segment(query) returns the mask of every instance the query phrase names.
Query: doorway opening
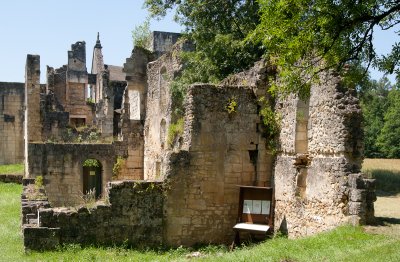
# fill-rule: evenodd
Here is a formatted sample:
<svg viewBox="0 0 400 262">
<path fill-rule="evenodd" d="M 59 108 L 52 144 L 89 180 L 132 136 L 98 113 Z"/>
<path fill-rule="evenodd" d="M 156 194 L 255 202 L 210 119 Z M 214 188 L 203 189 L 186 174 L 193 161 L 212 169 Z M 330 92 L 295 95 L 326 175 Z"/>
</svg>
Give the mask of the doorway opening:
<svg viewBox="0 0 400 262">
<path fill-rule="evenodd" d="M 95 159 L 86 159 L 83 163 L 83 194 L 85 195 L 93 193 L 95 194 L 96 199 L 100 197 L 102 192 L 102 167 L 101 162 Z"/>
</svg>

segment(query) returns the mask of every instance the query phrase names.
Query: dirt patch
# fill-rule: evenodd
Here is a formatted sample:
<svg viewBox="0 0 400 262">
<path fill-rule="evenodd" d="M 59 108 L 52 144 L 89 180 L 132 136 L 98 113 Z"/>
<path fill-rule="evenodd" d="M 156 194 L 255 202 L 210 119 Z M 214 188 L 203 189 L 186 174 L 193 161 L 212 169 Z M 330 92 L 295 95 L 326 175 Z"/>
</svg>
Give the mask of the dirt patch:
<svg viewBox="0 0 400 262">
<path fill-rule="evenodd" d="M 400 237 L 400 194 L 389 196 L 379 196 L 375 204 L 375 210 L 376 224 L 372 226 L 365 226 L 366 232 L 377 234 L 382 234 Z"/>
</svg>

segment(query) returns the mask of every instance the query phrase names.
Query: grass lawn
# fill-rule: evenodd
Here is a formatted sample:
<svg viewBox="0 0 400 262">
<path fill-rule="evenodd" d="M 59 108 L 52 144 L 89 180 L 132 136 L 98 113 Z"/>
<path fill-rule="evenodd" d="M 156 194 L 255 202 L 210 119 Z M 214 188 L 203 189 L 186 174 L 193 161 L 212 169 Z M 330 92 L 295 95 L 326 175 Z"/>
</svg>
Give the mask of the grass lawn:
<svg viewBox="0 0 400 262">
<path fill-rule="evenodd" d="M 330 232 L 307 238 L 292 240 L 281 238 L 276 238 L 257 245 L 239 248 L 229 253 L 225 247 L 210 246 L 197 250 L 191 250 L 182 248 L 166 251 L 157 250 L 141 251 L 125 249 L 120 247 L 104 248 L 91 247 L 87 248 L 82 248 L 76 245 L 65 247 L 57 251 L 39 253 L 35 252 L 24 254 L 20 227 L 20 201 L 21 185 L 0 183 L 0 261 L 180 261 L 185 260 L 196 251 L 201 252 L 199 260 L 210 261 L 285 261 L 331 261 L 400 261 L 400 238 L 365 233 L 362 228 L 342 227 Z"/>
<path fill-rule="evenodd" d="M 24 165 L 22 164 L 11 164 L 9 165 L 0 165 L 0 174 L 23 174 L 24 172 Z"/>
</svg>

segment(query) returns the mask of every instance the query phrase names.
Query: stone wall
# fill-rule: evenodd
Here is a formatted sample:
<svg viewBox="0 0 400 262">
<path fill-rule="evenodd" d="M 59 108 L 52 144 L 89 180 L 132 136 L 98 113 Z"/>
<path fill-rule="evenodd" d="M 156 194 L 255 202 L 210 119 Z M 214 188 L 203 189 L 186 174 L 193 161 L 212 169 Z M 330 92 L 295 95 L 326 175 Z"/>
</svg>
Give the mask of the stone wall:
<svg viewBox="0 0 400 262">
<path fill-rule="evenodd" d="M 24 126 L 24 102 L 25 98 L 24 93 L 24 83 L 12 83 L 0 82 L 0 159 L 0 165 L 9 164 L 22 163 L 24 159 L 24 141 L 23 143 L 24 134 L 23 130 Z"/>
<path fill-rule="evenodd" d="M 121 121 L 120 119 L 121 132 L 119 136 L 123 143 L 127 145 L 127 151 L 125 155 L 125 164 L 123 168 L 122 173 L 119 179 L 134 179 L 139 180 L 143 179 L 143 153 L 144 149 L 143 124 L 146 114 L 146 102 L 147 82 L 147 77 L 146 73 L 147 63 L 153 58 L 149 51 L 142 48 L 135 47 L 130 58 L 127 58 L 123 68 L 126 75 L 126 79 L 127 85 L 122 100 Z"/>
<path fill-rule="evenodd" d="M 239 185 L 254 185 L 267 186 L 271 185 L 272 156 L 268 154 L 266 147 L 266 141 L 258 131 L 260 120 L 257 109 L 257 100 L 251 88 L 234 86 L 193 85 L 189 88 L 185 108 L 185 130 L 183 135 L 181 150 L 177 153 L 169 151 L 166 173 L 166 177 L 170 189 L 167 193 L 166 204 L 166 240 L 169 245 L 192 245 L 196 243 L 229 243 L 233 238 L 232 226 L 236 223 L 239 197 Z M 238 104 L 233 113 L 228 113 L 227 106 L 233 100 Z"/>
<path fill-rule="evenodd" d="M 178 40 L 181 35 L 181 34 L 177 33 L 165 32 L 157 31 L 153 31 L 151 34 L 151 45 L 149 48 L 150 51 L 155 54 L 156 58 L 157 58 L 166 53 L 172 50 L 173 46 Z"/>
<path fill-rule="evenodd" d="M 113 144 L 64 144 L 42 143 L 30 143 L 28 155 L 29 171 L 30 177 L 34 178 L 38 176 L 43 176 L 45 188 L 51 205 L 55 207 L 60 206 L 73 206 L 82 203 L 83 189 L 83 163 L 87 158 L 97 159 L 102 164 L 102 188 L 104 193 L 108 181 L 112 180 L 112 170 L 116 157 Z"/>
<path fill-rule="evenodd" d="M 182 67 L 177 52 L 169 52 L 164 55 L 155 61 L 148 64 L 147 71 L 148 81 L 148 85 L 146 97 L 146 116 L 144 128 L 144 179 L 158 180 L 163 179 L 165 174 L 165 166 L 167 153 L 171 146 L 167 143 L 168 130 L 171 124 L 172 118 L 172 101 L 170 91 L 170 86 L 174 76 L 178 74 Z M 178 45 L 174 48 L 180 48 Z"/>
<path fill-rule="evenodd" d="M 42 92 L 40 84 L 40 56 L 36 55 L 27 55 L 26 65 L 25 84 L 25 101 L 26 109 L 27 113 L 25 119 L 25 132 L 27 132 L 25 144 L 33 141 L 37 142 L 42 140 L 42 126 L 40 112 L 40 93 Z"/>
<path fill-rule="evenodd" d="M 352 186 L 348 177 L 360 172 L 362 152 L 362 141 L 361 110 L 353 91 L 344 87 L 339 77 L 332 73 L 321 74 L 320 83 L 311 87 L 311 94 L 308 101 L 300 101 L 298 97 L 292 95 L 283 100 L 277 101 L 277 112 L 282 119 L 279 141 L 280 147 L 276 162 L 274 182 L 276 204 L 275 209 L 275 230 L 280 229 L 287 232 L 290 237 L 304 236 L 327 230 L 348 222 L 360 221 L 361 223 L 366 221 L 366 211 L 359 208 L 357 212 L 352 206 L 350 192 L 358 192 L 366 187 Z M 367 204 L 366 198 L 355 200 Z"/>
<path fill-rule="evenodd" d="M 30 203 L 24 195 L 25 203 L 22 207 L 22 213 L 31 220 L 23 218 L 23 227 L 24 245 L 26 250 L 42 250 L 51 249 L 61 244 L 76 243 L 84 245 L 119 245 L 124 244 L 142 247 L 159 247 L 163 242 L 163 192 L 162 185 L 158 183 L 138 182 L 112 182 L 107 185 L 108 199 L 109 203 L 96 203 L 94 207 L 89 208 L 84 206 L 76 208 L 38 208 L 38 217 L 34 218 L 36 209 L 31 207 L 37 202 Z"/>
</svg>

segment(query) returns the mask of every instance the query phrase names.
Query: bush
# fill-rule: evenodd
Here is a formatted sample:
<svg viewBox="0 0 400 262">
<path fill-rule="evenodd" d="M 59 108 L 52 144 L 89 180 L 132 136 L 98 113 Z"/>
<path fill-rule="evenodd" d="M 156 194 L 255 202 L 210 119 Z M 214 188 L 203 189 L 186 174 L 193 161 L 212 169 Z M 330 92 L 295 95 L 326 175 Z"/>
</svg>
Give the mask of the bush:
<svg viewBox="0 0 400 262">
<path fill-rule="evenodd" d="M 184 130 L 184 119 L 183 117 L 179 119 L 178 120 L 176 123 L 171 123 L 168 129 L 168 134 L 167 141 L 168 145 L 172 147 L 177 137 L 182 135 Z"/>
</svg>

